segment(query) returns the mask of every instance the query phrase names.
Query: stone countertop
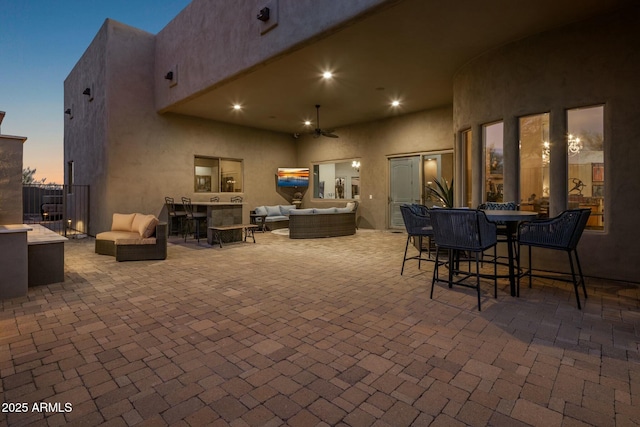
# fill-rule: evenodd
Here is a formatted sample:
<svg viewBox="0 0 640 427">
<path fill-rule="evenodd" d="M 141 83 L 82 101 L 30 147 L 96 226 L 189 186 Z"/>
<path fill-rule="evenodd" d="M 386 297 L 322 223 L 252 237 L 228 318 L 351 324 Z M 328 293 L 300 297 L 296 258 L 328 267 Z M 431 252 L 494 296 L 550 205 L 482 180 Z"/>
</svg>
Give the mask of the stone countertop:
<svg viewBox="0 0 640 427">
<path fill-rule="evenodd" d="M 17 233 L 23 232 L 27 232 L 32 230 L 32 227 L 28 225 L 22 224 L 8 224 L 4 225 L 0 225 L 0 234 Z"/>
<path fill-rule="evenodd" d="M 56 233 L 41 225 L 37 224 L 32 224 L 33 229 L 28 232 L 27 236 L 28 244 L 31 245 L 45 244 L 63 242 L 68 240 L 67 238 Z"/>
</svg>

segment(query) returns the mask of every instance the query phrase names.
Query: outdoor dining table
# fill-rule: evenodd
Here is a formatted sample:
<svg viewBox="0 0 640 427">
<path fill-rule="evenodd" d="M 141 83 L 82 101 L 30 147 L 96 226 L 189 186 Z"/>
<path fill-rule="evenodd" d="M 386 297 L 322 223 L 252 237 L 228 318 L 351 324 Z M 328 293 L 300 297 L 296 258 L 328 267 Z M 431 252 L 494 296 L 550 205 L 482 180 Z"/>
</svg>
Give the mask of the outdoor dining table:
<svg viewBox="0 0 640 427">
<path fill-rule="evenodd" d="M 516 292 L 515 259 L 513 244 L 513 236 L 517 230 L 518 224 L 523 221 L 533 220 L 538 216 L 537 212 L 529 211 L 503 210 L 482 210 L 486 215 L 488 220 L 494 222 L 503 222 L 507 228 L 508 263 L 510 287 L 511 296 L 516 296 Z"/>
</svg>

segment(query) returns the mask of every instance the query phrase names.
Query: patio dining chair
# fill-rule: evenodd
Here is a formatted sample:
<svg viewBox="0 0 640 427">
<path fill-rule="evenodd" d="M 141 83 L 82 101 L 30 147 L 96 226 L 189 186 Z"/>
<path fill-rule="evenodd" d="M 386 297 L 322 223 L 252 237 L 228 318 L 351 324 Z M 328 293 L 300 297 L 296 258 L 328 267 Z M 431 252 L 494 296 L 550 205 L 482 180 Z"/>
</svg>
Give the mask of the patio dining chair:
<svg viewBox="0 0 640 427">
<path fill-rule="evenodd" d="M 431 261 L 431 239 L 433 236 L 433 230 L 429 215 L 429 210 L 425 205 L 412 204 L 410 205 L 401 205 L 400 208 L 407 234 L 407 238 L 401 272 L 403 274 L 406 260 L 418 259 L 418 267 L 420 270 L 421 260 Z M 419 252 L 417 256 L 407 257 L 408 248 L 409 244 L 412 239 L 417 243 L 417 247 Z M 427 251 L 428 255 L 426 259 L 422 257 L 423 250 L 423 236 L 428 239 L 428 247 Z"/>
<path fill-rule="evenodd" d="M 521 253 L 520 246 L 528 246 L 528 270 L 522 274 L 529 276 L 529 287 L 532 287 L 532 270 L 531 247 L 537 247 L 546 249 L 567 251 L 571 273 L 571 280 L 565 278 L 551 277 L 556 280 L 569 281 L 573 283 L 578 309 L 582 309 L 577 285 L 581 284 L 585 299 L 587 299 L 586 287 L 577 251 L 577 245 L 588 221 L 591 210 L 587 208 L 566 210 L 554 218 L 537 220 L 521 223 L 518 229 L 518 250 L 517 254 L 519 267 Z M 517 288 L 517 293 L 519 296 L 520 284 L 520 275 L 518 275 Z M 576 266 L 578 271 L 579 279 L 576 275 Z M 574 267 L 574 256 L 576 265 Z M 535 275 L 539 277 L 549 277 L 543 276 Z"/>
<path fill-rule="evenodd" d="M 435 263 L 430 296 L 433 300 L 434 287 L 436 282 L 446 282 L 451 289 L 454 284 L 476 289 L 478 302 L 478 310 L 481 311 L 480 277 L 493 277 L 494 287 L 494 298 L 497 298 L 497 276 L 496 249 L 497 240 L 496 229 L 496 224 L 489 221 L 484 213 L 479 210 L 457 209 L 431 209 L 430 214 L 433 230 L 433 235 L 436 246 Z M 480 274 L 480 255 L 489 248 L 494 248 L 493 262 L 494 266 L 493 275 Z M 471 267 L 466 271 L 462 271 L 456 257 L 462 251 L 474 254 L 475 262 L 475 274 L 471 272 Z M 448 268 L 448 280 L 439 279 L 439 268 L 446 264 Z M 444 249 L 448 252 L 448 262 L 439 261 L 439 252 Z M 475 276 L 475 284 L 465 283 L 465 280 Z M 454 282 L 454 275 L 458 276 Z"/>
<path fill-rule="evenodd" d="M 514 227 L 509 227 L 505 222 L 500 221 L 496 222 L 497 228 L 498 243 L 509 243 L 510 241 L 513 243 L 512 250 L 517 251 L 515 235 L 518 230 Z M 511 201 L 509 202 L 485 202 L 478 206 L 478 209 L 485 210 L 518 210 L 518 206 L 516 202 Z"/>
<path fill-rule="evenodd" d="M 194 209 L 190 198 L 182 197 L 182 201 L 186 215 L 186 219 L 187 223 L 184 232 L 184 239 L 186 243 L 187 236 L 194 227 L 194 236 L 197 240 L 199 244 L 200 232 L 200 224 L 203 220 L 205 223 L 205 230 L 206 228 L 206 224 L 207 216 L 206 212 L 202 212 L 194 211 Z"/>
<path fill-rule="evenodd" d="M 176 208 L 174 199 L 171 197 L 165 197 L 165 204 L 167 209 L 168 219 L 168 235 L 172 235 L 174 222 L 178 222 L 180 230 L 180 233 L 183 233 L 184 219 L 186 219 L 186 212 L 183 210 L 177 210 Z"/>
</svg>

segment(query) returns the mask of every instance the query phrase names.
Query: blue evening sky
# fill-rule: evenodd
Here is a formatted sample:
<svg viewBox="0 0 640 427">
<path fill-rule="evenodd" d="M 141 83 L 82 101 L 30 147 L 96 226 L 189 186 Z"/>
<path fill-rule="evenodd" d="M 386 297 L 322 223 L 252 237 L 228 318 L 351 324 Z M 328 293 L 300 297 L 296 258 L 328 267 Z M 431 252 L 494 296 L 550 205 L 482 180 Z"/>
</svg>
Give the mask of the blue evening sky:
<svg viewBox="0 0 640 427">
<path fill-rule="evenodd" d="M 64 122 L 63 83 L 73 67 L 87 48 L 106 19 L 110 18 L 128 25 L 156 34 L 170 22 L 191 0 L 0 0 L 0 111 L 5 111 L 6 115 L 0 129 L 2 134 L 28 137 L 24 147 L 23 166 L 37 169 L 36 179 L 46 178 L 48 182 L 63 183 L 63 130 Z"/>
</svg>

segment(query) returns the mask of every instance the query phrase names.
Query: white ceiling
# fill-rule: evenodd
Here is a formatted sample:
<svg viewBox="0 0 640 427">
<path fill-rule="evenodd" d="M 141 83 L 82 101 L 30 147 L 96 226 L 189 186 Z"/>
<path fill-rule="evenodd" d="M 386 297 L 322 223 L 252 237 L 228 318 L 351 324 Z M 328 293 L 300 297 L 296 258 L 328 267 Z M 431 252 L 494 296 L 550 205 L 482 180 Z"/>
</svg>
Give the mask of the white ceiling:
<svg viewBox="0 0 640 427">
<path fill-rule="evenodd" d="M 486 51 L 532 34 L 595 16 L 634 2 L 630 0 L 451 0 L 404 0 L 396 4 L 348 25 L 313 44 L 302 48 L 186 102 L 171 107 L 164 111 L 200 117 L 252 127 L 290 133 L 300 133 L 310 130 L 302 124 L 305 119 L 312 120 L 315 127 L 315 104 L 321 104 L 321 128 L 333 128 L 451 104 L 453 75 L 464 64 Z M 321 74 L 327 68 L 336 75 L 329 81 L 322 80 Z M 401 99 L 402 105 L 394 110 L 389 104 L 392 99 Z M 242 110 L 233 112 L 231 105 L 235 102 L 242 104 Z"/>
</svg>

